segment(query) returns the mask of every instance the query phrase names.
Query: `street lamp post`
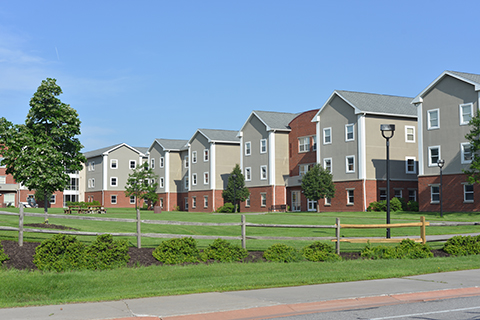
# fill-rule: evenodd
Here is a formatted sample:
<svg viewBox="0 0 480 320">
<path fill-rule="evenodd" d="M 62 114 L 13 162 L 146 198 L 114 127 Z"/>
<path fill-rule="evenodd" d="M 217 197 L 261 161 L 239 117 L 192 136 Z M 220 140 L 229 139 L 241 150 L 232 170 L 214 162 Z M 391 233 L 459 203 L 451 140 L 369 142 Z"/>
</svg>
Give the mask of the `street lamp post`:
<svg viewBox="0 0 480 320">
<path fill-rule="evenodd" d="M 437 164 L 440 169 L 440 191 L 440 214 L 442 218 L 443 216 L 443 170 L 442 170 L 445 164 L 445 160 L 443 159 L 439 159 L 437 163 Z"/>
<path fill-rule="evenodd" d="M 389 140 L 393 137 L 395 129 L 395 125 L 393 124 L 382 124 L 380 128 L 382 135 L 386 140 L 386 168 L 387 190 L 387 212 L 386 223 L 390 225 L 390 169 L 389 148 L 390 144 Z M 390 232 L 390 228 L 387 228 L 386 233 L 386 238 L 388 239 L 391 237 Z"/>
<path fill-rule="evenodd" d="M 236 180 L 237 176 L 238 175 L 234 174 L 232 175 L 233 179 L 233 183 L 234 182 L 233 184 L 234 198 L 233 202 L 234 200 L 234 213 L 236 213 Z"/>
</svg>

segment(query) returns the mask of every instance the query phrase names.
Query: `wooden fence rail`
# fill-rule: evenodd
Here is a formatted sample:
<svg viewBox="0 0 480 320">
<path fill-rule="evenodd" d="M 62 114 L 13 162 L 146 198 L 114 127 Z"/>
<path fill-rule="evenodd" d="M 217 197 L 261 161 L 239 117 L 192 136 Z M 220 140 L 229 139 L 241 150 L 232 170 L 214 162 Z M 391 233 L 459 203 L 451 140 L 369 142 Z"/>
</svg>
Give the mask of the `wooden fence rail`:
<svg viewBox="0 0 480 320">
<path fill-rule="evenodd" d="M 86 216 L 80 216 L 56 214 L 48 214 L 48 218 L 73 219 L 82 220 L 136 223 L 136 232 L 126 233 L 108 233 L 114 236 L 137 237 L 137 247 L 141 248 L 141 237 L 154 238 L 174 238 L 191 237 L 195 239 L 215 239 L 220 238 L 228 240 L 241 240 L 242 247 L 246 248 L 246 239 L 267 240 L 305 240 L 309 241 L 330 240 L 336 242 L 336 251 L 340 254 L 340 242 L 347 242 L 358 243 L 370 241 L 371 242 L 399 242 L 405 238 L 384 239 L 386 238 L 340 238 L 340 233 L 341 229 L 354 228 L 366 229 L 367 228 L 391 228 L 414 227 L 420 227 L 420 238 L 412 240 L 419 242 L 426 243 L 426 226 L 480 225 L 480 222 L 452 222 L 430 223 L 425 221 L 425 217 L 421 217 L 420 222 L 416 223 L 382 224 L 367 225 L 347 224 L 341 224 L 339 218 L 336 218 L 336 225 L 302 225 L 280 224 L 263 224 L 247 223 L 244 215 L 241 216 L 241 222 L 237 223 L 210 223 L 152 220 L 144 220 L 140 219 L 140 210 L 137 210 L 137 219 L 113 218 Z M 141 233 L 141 223 L 146 224 L 169 225 L 196 226 L 239 226 L 241 229 L 241 235 L 237 236 L 217 236 L 151 233 Z M 281 237 L 259 236 L 247 236 L 246 231 L 247 227 L 278 228 L 304 228 L 327 229 L 335 229 L 335 237 Z M 45 217 L 45 214 L 37 213 L 25 213 L 21 207 L 19 213 L 0 212 L 0 215 L 19 216 L 19 228 L 14 227 L 0 226 L 0 230 L 19 232 L 19 246 L 23 245 L 23 232 L 94 236 L 105 234 L 107 232 L 97 232 L 75 231 L 48 229 L 24 228 L 24 217 Z"/>
</svg>

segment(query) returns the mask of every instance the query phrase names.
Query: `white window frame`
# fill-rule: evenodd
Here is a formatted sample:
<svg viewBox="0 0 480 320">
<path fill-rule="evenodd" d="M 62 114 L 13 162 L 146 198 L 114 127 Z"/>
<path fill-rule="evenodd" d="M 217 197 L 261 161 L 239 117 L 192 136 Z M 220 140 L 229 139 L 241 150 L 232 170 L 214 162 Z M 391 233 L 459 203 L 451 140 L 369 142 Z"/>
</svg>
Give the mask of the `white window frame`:
<svg viewBox="0 0 480 320">
<path fill-rule="evenodd" d="M 209 172 L 204 172 L 204 184 L 207 185 L 209 184 Z"/>
<path fill-rule="evenodd" d="M 184 168 L 189 168 L 189 157 L 190 156 L 186 155 L 184 157 Z"/>
<path fill-rule="evenodd" d="M 405 162 L 405 166 L 406 174 L 415 174 L 417 173 L 416 166 L 416 158 L 414 157 L 406 157 Z M 413 161 L 413 170 L 409 170 L 409 161 Z"/>
<path fill-rule="evenodd" d="M 88 171 L 95 171 L 95 161 L 91 161 L 90 160 L 89 165 Z"/>
<path fill-rule="evenodd" d="M 197 151 L 192 151 L 192 163 L 197 163 Z"/>
<path fill-rule="evenodd" d="M 56 195 L 54 194 L 53 193 L 50 199 L 50 204 L 56 204 Z"/>
<path fill-rule="evenodd" d="M 164 188 L 164 177 L 160 177 L 159 180 L 159 186 L 160 188 Z"/>
<path fill-rule="evenodd" d="M 465 203 L 473 203 L 474 201 L 474 185 L 468 184 L 463 184 L 463 188 L 464 200 Z M 467 199 L 467 194 L 471 194 L 472 199 Z M 472 189 L 471 192 L 469 189 L 467 192 L 466 188 L 469 187 L 473 188 Z"/>
<path fill-rule="evenodd" d="M 268 173 L 267 169 L 267 165 L 263 165 L 261 166 L 260 167 L 260 180 L 267 180 Z"/>
<path fill-rule="evenodd" d="M 192 209 L 196 208 L 196 196 L 192 196 Z"/>
<path fill-rule="evenodd" d="M 267 139 L 261 139 L 260 142 L 260 153 L 262 154 L 267 153 Z"/>
<path fill-rule="evenodd" d="M 471 143 L 467 142 L 466 143 L 462 143 L 460 144 L 461 154 L 461 164 L 468 164 L 472 163 L 473 157 L 473 155 L 471 149 Z M 470 151 L 471 159 L 469 160 L 465 160 L 465 155 L 466 155 L 465 151 L 465 147 L 468 146 L 470 147 Z"/>
<path fill-rule="evenodd" d="M 118 185 L 118 177 L 110 177 L 110 186 L 115 187 L 119 186 Z"/>
<path fill-rule="evenodd" d="M 184 187 L 187 191 L 189 188 L 189 179 L 187 175 L 184 179 Z"/>
<path fill-rule="evenodd" d="M 135 204 L 135 197 L 136 196 L 132 195 L 130 197 L 130 204 Z"/>
<path fill-rule="evenodd" d="M 245 156 L 250 156 L 251 154 L 251 141 L 247 141 L 246 143 L 245 141 Z"/>
<path fill-rule="evenodd" d="M 349 155 L 348 157 L 347 155 L 345 159 L 346 163 L 346 173 L 355 173 L 355 156 L 353 155 Z M 353 168 L 352 170 L 349 170 L 349 159 L 353 159 L 353 160 L 352 164 Z"/>
<path fill-rule="evenodd" d="M 91 178 L 91 188 L 95 188 L 95 178 Z"/>
<path fill-rule="evenodd" d="M 197 173 L 192 173 L 192 185 L 197 185 Z"/>
<path fill-rule="evenodd" d="M 408 200 L 411 201 L 417 201 L 417 190 L 415 189 L 408 189 Z M 411 197 L 411 192 L 413 192 L 413 197 Z"/>
<path fill-rule="evenodd" d="M 332 128 L 330 127 L 323 129 L 323 143 L 324 145 L 331 144 L 332 142 Z M 329 141 L 327 141 L 327 137 L 329 138 Z M 327 130 L 329 133 L 327 136 Z"/>
<path fill-rule="evenodd" d="M 331 206 L 331 198 L 325 197 L 324 201 L 324 205 L 327 206 Z"/>
<path fill-rule="evenodd" d="M 469 113 L 470 119 L 474 117 L 474 108 L 473 103 L 466 103 L 464 104 L 460 104 L 459 107 L 459 111 L 460 125 L 468 125 L 470 120 L 466 121 L 465 122 L 464 117 L 463 108 L 468 106 L 469 108 L 470 106 L 470 115 Z"/>
<path fill-rule="evenodd" d="M 298 152 L 301 153 L 305 153 L 310 151 L 310 137 L 306 136 L 308 137 L 299 137 L 298 140 L 298 146 L 299 144 Z"/>
<path fill-rule="evenodd" d="M 434 185 L 430 185 L 430 196 L 431 200 L 430 203 L 435 204 L 441 202 L 439 201 L 440 193 L 440 186 L 437 184 L 432 184 Z M 433 193 L 434 189 L 434 188 L 438 188 L 438 192 Z M 438 200 L 434 200 L 434 195 L 436 195 L 438 196 Z"/>
<path fill-rule="evenodd" d="M 245 181 L 251 181 L 251 167 L 246 167 L 245 170 Z"/>
<path fill-rule="evenodd" d="M 160 162 L 159 166 L 160 168 L 164 168 L 164 157 L 160 157 Z"/>
<path fill-rule="evenodd" d="M 204 162 L 208 162 L 209 160 L 209 151 L 208 149 L 204 149 L 203 155 L 205 156 L 203 158 Z"/>
<path fill-rule="evenodd" d="M 441 150 L 440 146 L 429 146 L 428 149 L 428 166 L 431 167 L 437 167 L 438 165 L 438 160 L 442 159 L 441 156 Z M 432 156 L 431 151 L 434 149 L 438 149 L 438 158 L 437 162 L 433 163 L 432 162 Z"/>
<path fill-rule="evenodd" d="M 245 201 L 245 207 L 250 207 L 251 203 L 250 197 L 250 193 L 248 197 Z"/>
<path fill-rule="evenodd" d="M 346 124 L 345 127 L 345 141 L 347 142 L 356 140 L 355 139 L 355 135 L 354 124 Z M 352 137 L 350 138 L 349 139 L 349 134 L 351 133 Z M 349 130 L 351 127 L 351 131 L 350 133 Z"/>
<path fill-rule="evenodd" d="M 326 171 L 327 169 L 327 161 L 331 162 L 330 163 L 330 167 L 329 165 L 330 169 L 328 170 L 331 174 L 332 173 L 333 163 L 332 158 L 324 158 L 323 161 L 323 167 Z"/>
<path fill-rule="evenodd" d="M 151 164 L 150 165 L 151 169 L 155 169 L 155 160 L 153 157 L 151 160 Z"/>
<path fill-rule="evenodd" d="M 399 198 L 403 198 L 403 189 L 394 189 L 394 197 Z"/>
<path fill-rule="evenodd" d="M 0 176 L 0 184 L 6 184 L 6 176 Z"/>
<path fill-rule="evenodd" d="M 267 193 L 263 192 L 261 194 L 260 192 L 261 207 L 266 207 L 267 205 Z"/>
<path fill-rule="evenodd" d="M 315 135 L 311 136 L 312 142 L 312 151 L 316 151 L 317 149 L 317 137 L 318 136 Z"/>
<path fill-rule="evenodd" d="M 415 138 L 415 127 L 413 126 L 405 126 L 405 139 L 406 143 L 415 143 L 416 139 Z M 411 129 L 412 129 L 413 133 L 412 134 L 412 140 L 409 140 L 409 135 L 408 130 Z"/>
<path fill-rule="evenodd" d="M 436 108 L 438 109 L 432 109 L 427 111 L 427 129 L 430 130 L 435 130 L 440 128 L 440 109 Z M 437 113 L 437 124 L 436 126 L 432 126 L 431 123 L 431 114 L 434 114 L 432 113 Z"/>
<path fill-rule="evenodd" d="M 354 199 L 355 201 L 354 193 L 354 189 L 346 189 L 347 193 L 347 205 L 354 205 Z M 351 196 L 353 199 L 353 201 L 350 201 Z M 352 193 L 352 196 L 349 194 Z"/>
<path fill-rule="evenodd" d="M 111 195 L 111 204 L 117 204 L 117 195 Z"/>
<path fill-rule="evenodd" d="M 118 160 L 116 159 L 111 159 L 110 162 L 110 168 L 113 169 L 118 169 Z M 114 165 L 115 163 L 115 167 Z"/>
<path fill-rule="evenodd" d="M 136 160 L 130 160 L 129 163 L 129 169 L 133 169 L 132 170 L 136 168 Z M 133 163 L 133 168 L 132 166 Z"/>
<path fill-rule="evenodd" d="M 204 208 L 208 208 L 208 195 L 204 195 L 203 198 L 204 196 Z"/>
</svg>

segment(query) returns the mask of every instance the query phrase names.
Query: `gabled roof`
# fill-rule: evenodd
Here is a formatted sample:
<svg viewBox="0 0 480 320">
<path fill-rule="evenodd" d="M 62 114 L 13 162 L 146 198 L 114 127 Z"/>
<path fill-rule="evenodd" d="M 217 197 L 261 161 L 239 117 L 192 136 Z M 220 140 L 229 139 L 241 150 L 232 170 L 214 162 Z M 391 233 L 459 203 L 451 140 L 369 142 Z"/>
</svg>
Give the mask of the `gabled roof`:
<svg viewBox="0 0 480 320">
<path fill-rule="evenodd" d="M 132 147 L 128 145 L 125 143 L 122 143 L 118 144 L 107 147 L 102 148 L 87 152 L 83 153 L 86 158 L 91 158 L 93 157 L 105 155 L 117 149 L 124 146 L 139 154 L 141 156 L 146 156 L 146 152 L 148 151 L 148 148 L 144 147 Z"/>
<path fill-rule="evenodd" d="M 164 139 L 155 139 L 155 140 L 152 144 L 148 149 L 149 152 L 157 142 L 165 151 L 181 151 L 189 149 L 187 145 L 188 141 L 188 140 L 165 139 Z"/>
<path fill-rule="evenodd" d="M 450 76 L 470 84 L 474 86 L 476 91 L 480 91 L 480 75 L 476 74 L 468 73 L 453 71 L 445 71 L 438 77 L 429 85 L 418 95 L 413 99 L 412 104 L 419 103 L 423 101 L 423 97 L 446 76 Z"/>
<path fill-rule="evenodd" d="M 317 117 L 323 110 L 336 96 L 343 100 L 355 110 L 355 114 L 369 114 L 408 117 L 415 118 L 417 117 L 417 109 L 410 104 L 412 97 L 406 97 L 358 92 L 339 90 L 335 90 L 326 102 L 320 109 L 311 122 L 316 122 Z"/>
<path fill-rule="evenodd" d="M 291 131 L 289 124 L 295 117 L 299 115 L 299 113 L 290 113 L 276 112 L 255 110 L 254 109 L 240 130 L 241 132 L 245 126 L 250 120 L 255 115 L 265 126 L 267 131 Z"/>
<path fill-rule="evenodd" d="M 209 143 L 213 142 L 214 143 L 227 143 L 240 144 L 240 141 L 238 137 L 237 139 L 237 131 L 231 130 L 227 130 L 205 129 L 198 129 L 189 141 L 189 143 L 193 143 L 192 142 L 197 133 L 201 134 L 207 139 Z"/>
</svg>

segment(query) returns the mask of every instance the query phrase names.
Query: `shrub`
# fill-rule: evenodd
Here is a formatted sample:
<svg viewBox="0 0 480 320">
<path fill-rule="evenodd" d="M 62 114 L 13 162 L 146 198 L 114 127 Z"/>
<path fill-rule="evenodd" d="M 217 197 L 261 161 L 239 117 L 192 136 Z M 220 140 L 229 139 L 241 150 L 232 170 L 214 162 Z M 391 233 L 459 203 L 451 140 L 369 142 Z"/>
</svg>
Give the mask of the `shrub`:
<svg viewBox="0 0 480 320">
<path fill-rule="evenodd" d="M 36 247 L 33 261 L 39 270 L 43 270 L 64 271 L 69 270 L 82 269 L 86 268 L 86 257 L 85 252 L 86 250 L 85 245 L 78 241 L 76 237 L 70 235 L 58 234 L 52 237 L 52 238 L 44 240 L 40 245 Z"/>
<path fill-rule="evenodd" d="M 408 206 L 407 201 L 403 198 L 398 198 L 401 204 L 401 211 L 408 211 Z"/>
<path fill-rule="evenodd" d="M 270 261 L 279 262 L 297 262 L 302 260 L 302 256 L 300 252 L 296 248 L 283 244 L 274 244 L 267 249 L 264 253 L 263 256 L 266 260 Z"/>
<path fill-rule="evenodd" d="M 226 203 L 221 207 L 220 207 L 215 211 L 218 213 L 233 213 L 234 209 L 234 207 L 232 203 Z"/>
<path fill-rule="evenodd" d="M 402 204 L 399 198 L 395 197 L 393 197 L 390 201 L 390 210 L 395 212 L 397 211 L 401 211 L 402 209 Z"/>
<path fill-rule="evenodd" d="M 112 235 L 108 234 L 98 235 L 96 239 L 86 250 L 87 262 L 87 268 L 93 270 L 100 270 L 111 269 L 127 265 L 130 258 L 128 254 L 128 246 L 126 240 L 115 240 L 114 242 Z"/>
<path fill-rule="evenodd" d="M 459 256 L 474 255 L 480 253 L 480 236 L 454 236 L 446 241 L 443 248 L 444 251 L 452 255 Z"/>
<path fill-rule="evenodd" d="M 419 210 L 419 205 L 417 201 L 410 201 L 406 204 L 408 205 L 408 210 L 411 211 L 418 212 Z"/>
<path fill-rule="evenodd" d="M 378 202 L 375 201 L 371 203 L 370 204 L 367 209 L 368 212 L 376 211 L 374 212 L 386 211 L 386 200 Z"/>
<path fill-rule="evenodd" d="M 335 252 L 333 245 L 317 241 L 312 244 L 302 249 L 302 254 L 307 260 L 316 262 L 321 261 L 331 261 L 342 260 Z"/>
<path fill-rule="evenodd" d="M 9 259 L 8 255 L 4 253 L 4 250 L 2 245 L 0 242 L 0 264 L 1 264 L 5 261 Z"/>
<path fill-rule="evenodd" d="M 423 244 L 414 242 L 414 241 L 409 239 L 405 239 L 398 245 L 394 247 L 384 246 L 384 245 L 372 247 L 370 243 L 367 243 L 367 245 L 362 251 L 360 256 L 371 259 L 412 259 L 433 257 L 429 247 Z"/>
<path fill-rule="evenodd" d="M 199 261 L 199 251 L 196 242 L 193 238 L 189 237 L 183 238 L 177 238 L 163 241 L 152 253 L 152 254 L 157 260 L 166 264 L 170 264 L 193 263 Z"/>
<path fill-rule="evenodd" d="M 233 245 L 225 240 L 221 239 L 217 239 L 205 249 L 202 254 L 202 260 L 207 261 L 205 260 L 212 259 L 223 262 L 231 262 L 240 261 L 245 258 L 248 254 L 247 250 L 235 245 Z"/>
</svg>

